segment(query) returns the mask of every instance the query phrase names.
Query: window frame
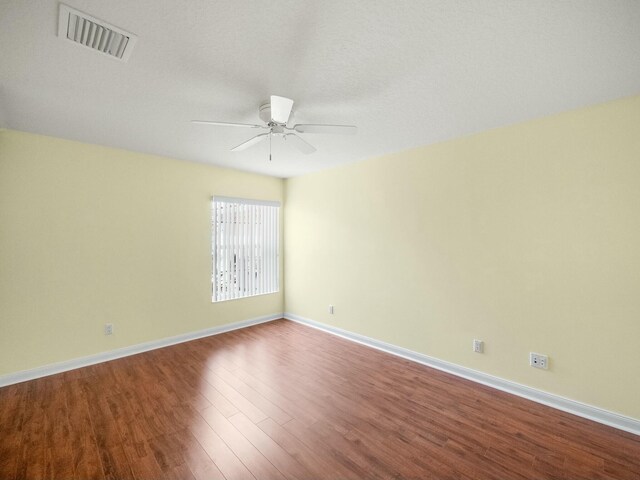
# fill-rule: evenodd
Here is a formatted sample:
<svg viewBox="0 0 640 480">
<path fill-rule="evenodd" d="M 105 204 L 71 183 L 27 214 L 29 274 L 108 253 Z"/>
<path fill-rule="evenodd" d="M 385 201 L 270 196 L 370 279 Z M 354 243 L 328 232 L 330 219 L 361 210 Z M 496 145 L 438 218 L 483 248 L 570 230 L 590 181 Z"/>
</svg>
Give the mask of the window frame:
<svg viewBox="0 0 640 480">
<path fill-rule="evenodd" d="M 211 295 L 212 303 L 221 302 L 277 293 L 280 291 L 280 201 L 274 201 L 222 196 L 211 196 L 211 240 L 212 256 Z M 226 211 L 227 216 L 235 216 L 236 221 L 223 220 L 219 219 L 219 204 L 230 204 L 230 209 Z M 233 261 L 229 256 L 226 264 L 218 258 L 224 248 L 233 255 Z M 242 225 L 237 220 L 242 206 L 252 207 L 245 210 Z M 219 242 L 226 238 L 227 246 L 222 248 Z M 221 226 L 226 224 L 229 231 L 223 231 Z M 271 207 L 275 210 L 262 209 L 258 207 Z M 253 255 L 248 255 L 253 246 Z M 235 227 L 229 227 L 235 222 Z M 242 231 L 242 238 L 238 235 Z"/>
</svg>

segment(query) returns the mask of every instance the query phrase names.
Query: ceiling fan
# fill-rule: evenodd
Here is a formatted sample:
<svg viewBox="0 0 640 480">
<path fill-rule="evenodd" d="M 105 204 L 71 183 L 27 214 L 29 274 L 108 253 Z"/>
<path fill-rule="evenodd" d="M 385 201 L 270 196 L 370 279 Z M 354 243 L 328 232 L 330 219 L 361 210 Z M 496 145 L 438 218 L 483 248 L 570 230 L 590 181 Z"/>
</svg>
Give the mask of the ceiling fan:
<svg viewBox="0 0 640 480">
<path fill-rule="evenodd" d="M 281 137 L 304 154 L 310 154 L 316 151 L 315 147 L 299 136 L 296 133 L 325 134 L 357 134 L 357 127 L 350 125 L 304 124 L 297 124 L 291 127 L 287 125 L 290 119 L 294 101 L 288 98 L 272 95 L 269 102 L 259 107 L 259 117 L 266 124 L 249 124 L 199 120 L 192 120 L 192 123 L 229 127 L 237 127 L 267 130 L 255 136 L 231 149 L 231 151 L 241 151 L 255 145 L 268 138 L 270 143 L 270 151 L 269 158 L 271 161 L 271 141 L 273 136 Z"/>
</svg>

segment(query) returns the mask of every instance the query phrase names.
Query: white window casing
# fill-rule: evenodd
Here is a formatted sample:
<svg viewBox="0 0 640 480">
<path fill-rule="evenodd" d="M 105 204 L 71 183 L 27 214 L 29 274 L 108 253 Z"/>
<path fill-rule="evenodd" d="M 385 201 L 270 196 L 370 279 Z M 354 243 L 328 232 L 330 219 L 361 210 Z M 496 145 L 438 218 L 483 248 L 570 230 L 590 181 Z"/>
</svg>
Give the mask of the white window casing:
<svg viewBox="0 0 640 480">
<path fill-rule="evenodd" d="M 279 202 L 214 196 L 212 202 L 212 252 L 213 256 L 212 281 L 212 300 L 216 302 L 278 292 L 279 288 Z"/>
</svg>

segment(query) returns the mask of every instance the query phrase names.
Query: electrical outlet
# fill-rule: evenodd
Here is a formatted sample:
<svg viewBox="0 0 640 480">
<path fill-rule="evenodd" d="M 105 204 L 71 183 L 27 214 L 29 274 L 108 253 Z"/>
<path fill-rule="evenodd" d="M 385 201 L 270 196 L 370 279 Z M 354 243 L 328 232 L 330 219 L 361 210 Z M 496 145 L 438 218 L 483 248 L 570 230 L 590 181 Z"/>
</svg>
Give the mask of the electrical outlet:
<svg viewBox="0 0 640 480">
<path fill-rule="evenodd" d="M 113 333 L 113 324 L 109 323 L 104 325 L 104 334 L 107 335 L 112 335 Z"/>
<path fill-rule="evenodd" d="M 334 307 L 333 305 L 329 305 L 328 309 L 328 313 L 330 314 L 334 314 Z"/>
<path fill-rule="evenodd" d="M 530 352 L 530 366 L 541 369 L 548 369 L 548 356 L 546 355 Z"/>
<path fill-rule="evenodd" d="M 473 342 L 473 351 L 477 353 L 483 353 L 484 351 L 484 342 L 481 340 L 474 339 Z"/>
</svg>

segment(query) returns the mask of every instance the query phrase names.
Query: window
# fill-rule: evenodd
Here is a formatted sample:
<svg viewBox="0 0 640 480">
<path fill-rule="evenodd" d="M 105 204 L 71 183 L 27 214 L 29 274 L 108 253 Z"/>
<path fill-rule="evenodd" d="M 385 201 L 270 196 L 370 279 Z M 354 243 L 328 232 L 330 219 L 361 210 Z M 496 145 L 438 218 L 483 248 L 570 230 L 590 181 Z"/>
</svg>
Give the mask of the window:
<svg viewBox="0 0 640 480">
<path fill-rule="evenodd" d="M 212 228 L 213 276 L 212 274 L 213 301 L 221 301 L 277 292 L 279 288 L 279 263 L 278 259 L 279 221 L 279 202 L 252 200 L 214 196 L 212 204 Z"/>
</svg>

